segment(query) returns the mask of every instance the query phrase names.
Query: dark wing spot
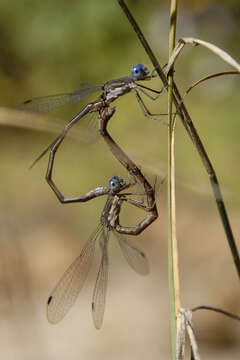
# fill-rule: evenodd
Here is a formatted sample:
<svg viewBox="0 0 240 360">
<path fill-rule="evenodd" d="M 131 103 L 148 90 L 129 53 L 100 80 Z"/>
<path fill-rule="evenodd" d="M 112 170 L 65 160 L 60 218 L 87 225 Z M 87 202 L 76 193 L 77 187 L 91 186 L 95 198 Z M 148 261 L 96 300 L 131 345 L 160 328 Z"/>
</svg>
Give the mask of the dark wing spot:
<svg viewBox="0 0 240 360">
<path fill-rule="evenodd" d="M 28 101 L 27 99 L 24 103 L 25 104 L 27 104 L 33 101 L 30 99 Z"/>
<path fill-rule="evenodd" d="M 47 304 L 48 306 L 50 304 L 52 300 L 52 296 L 51 295 L 48 299 Z"/>
<path fill-rule="evenodd" d="M 94 311 L 94 302 L 92 302 L 92 311 Z"/>
</svg>

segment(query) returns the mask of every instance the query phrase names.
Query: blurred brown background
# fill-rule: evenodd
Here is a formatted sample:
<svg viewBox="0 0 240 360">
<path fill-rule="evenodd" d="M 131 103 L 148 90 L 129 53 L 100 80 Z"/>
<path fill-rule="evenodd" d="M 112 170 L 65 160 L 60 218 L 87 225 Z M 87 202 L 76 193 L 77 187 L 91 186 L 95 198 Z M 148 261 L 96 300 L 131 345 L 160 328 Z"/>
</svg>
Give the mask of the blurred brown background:
<svg viewBox="0 0 240 360">
<path fill-rule="evenodd" d="M 169 359 L 169 314 L 167 268 L 167 209 L 166 186 L 158 194 L 159 219 L 139 237 L 139 244 L 147 254 L 151 267 L 151 274 L 147 277 L 140 277 L 129 268 L 113 240 L 110 247 L 110 274 L 103 328 L 99 332 L 94 329 L 91 317 L 90 304 L 99 257 L 98 255 L 87 282 L 75 306 L 62 322 L 54 327 L 46 321 L 45 304 L 49 293 L 65 269 L 79 253 L 84 243 L 97 225 L 104 202 L 101 198 L 84 204 L 61 205 L 44 180 L 48 157 L 43 158 L 30 172 L 27 168 L 55 135 L 49 131 L 52 124 L 48 118 L 28 120 L 9 109 L 32 97 L 76 90 L 80 83 L 88 81 L 100 84 L 110 79 L 126 75 L 134 63 L 143 63 L 151 68 L 149 61 L 121 11 L 116 1 L 2 0 L 0 4 L 0 48 L 1 123 L 0 142 L 1 150 L 0 225 L 0 348 L 3 359 L 59 359 Z M 221 307 L 236 313 L 240 310 L 239 283 L 206 174 L 199 158 L 180 123 L 176 130 L 177 220 L 180 262 L 182 307 L 190 307 L 205 304 Z M 235 236 L 239 245 L 240 224 L 239 159 L 239 95 L 240 83 L 239 78 L 231 76 L 212 80 L 196 88 L 185 101 L 217 172 Z M 145 119 L 132 94 L 117 101 L 117 112 L 110 125 L 111 134 L 151 179 L 156 174 L 161 178 L 166 175 L 167 161 L 167 127 L 161 123 Z M 80 195 L 97 186 L 104 186 L 112 175 L 126 176 L 125 172 L 108 151 L 102 140 L 90 146 L 68 137 L 57 157 L 55 179 L 63 193 L 68 196 Z M 240 6 L 238 0 L 208 1 L 182 1 L 179 13 L 178 37 L 193 36 L 209 41 L 226 50 L 238 60 L 240 52 Z M 207 311 L 194 314 L 194 323 L 202 357 L 206 359 L 240 359 L 240 324 Z M 154 0 L 142 1 L 127 1 L 162 64 L 167 63 L 169 3 Z M 198 47 L 186 49 L 176 67 L 176 81 L 183 92 L 194 81 L 207 74 L 228 69 L 217 57 Z M 54 116 L 62 119 L 60 129 L 84 104 L 78 104 L 55 111 Z M 153 112 L 166 112 L 166 94 L 155 104 L 147 101 Z M 134 223 L 134 211 L 123 213 L 123 221 L 130 218 Z M 157 89 L 162 85 L 155 79 L 152 86 Z M 41 126 L 41 120 L 46 131 L 31 130 Z"/>
</svg>

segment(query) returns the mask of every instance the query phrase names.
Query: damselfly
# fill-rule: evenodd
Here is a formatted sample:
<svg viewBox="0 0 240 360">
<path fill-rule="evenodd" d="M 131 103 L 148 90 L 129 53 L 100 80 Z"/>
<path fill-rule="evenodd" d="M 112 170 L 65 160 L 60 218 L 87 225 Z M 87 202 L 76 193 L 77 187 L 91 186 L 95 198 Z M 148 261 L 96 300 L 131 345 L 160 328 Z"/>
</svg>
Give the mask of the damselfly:
<svg viewBox="0 0 240 360">
<path fill-rule="evenodd" d="M 113 177 L 109 180 L 108 187 L 99 187 L 79 197 L 69 198 L 65 198 L 56 185 L 52 178 L 52 175 L 56 152 L 66 135 L 60 135 L 53 144 L 49 147 L 50 151 L 49 161 L 46 176 L 47 181 L 61 203 L 85 202 L 99 196 L 108 195 L 108 197 L 101 216 L 100 225 L 85 245 L 80 255 L 67 270 L 53 291 L 48 300 L 47 307 L 47 315 L 50 322 L 56 323 L 62 319 L 74 303 L 81 289 L 86 278 L 92 262 L 96 241 L 99 239 L 100 246 L 102 254 L 100 266 L 93 294 L 92 305 L 92 311 L 94 323 L 96 328 L 100 328 L 102 324 L 104 312 L 108 273 L 108 251 L 109 231 L 113 232 L 116 236 L 125 257 L 127 261 L 134 270 L 140 273 L 144 274 L 148 272 L 148 265 L 144 254 L 119 234 L 138 235 L 155 220 L 158 216 L 155 199 L 155 191 L 139 169 L 135 164 L 122 150 L 111 137 L 107 131 L 107 124 L 115 112 L 115 108 L 105 105 L 98 108 L 99 118 L 99 129 L 101 134 L 109 146 L 114 155 L 127 170 L 133 180 L 128 183 L 116 176 Z M 124 202 L 131 204 L 144 210 L 147 214 L 143 220 L 134 227 L 128 227 L 120 225 L 119 218 L 121 207 Z M 137 184 L 140 184 L 141 194 L 145 196 L 145 201 L 140 201 L 132 198 L 133 192 L 121 192 Z"/>
<path fill-rule="evenodd" d="M 57 323 L 62 320 L 75 302 L 82 288 L 85 281 L 93 260 L 96 242 L 99 241 L 101 252 L 101 260 L 95 285 L 92 298 L 92 312 L 94 324 L 97 329 L 101 328 L 104 314 L 108 276 L 108 246 L 110 231 L 115 235 L 124 256 L 129 265 L 139 274 L 145 275 L 150 271 L 146 257 L 143 252 L 136 247 L 125 237 L 120 234 L 127 234 L 136 235 L 140 233 L 157 218 L 157 213 L 148 203 L 148 193 L 143 194 L 146 198 L 146 202 L 141 201 L 131 198 L 132 192 L 122 192 L 134 186 L 137 182 L 136 178 L 127 183 L 122 179 L 117 176 L 113 176 L 108 183 L 108 187 L 99 187 L 78 198 L 66 199 L 59 191 L 51 178 L 51 170 L 48 173 L 48 180 L 59 199 L 63 203 L 87 201 L 98 196 L 107 195 L 108 197 L 101 215 L 100 224 L 88 240 L 79 255 L 66 271 L 50 295 L 47 302 L 47 317 L 50 323 Z M 139 224 L 134 227 L 126 227 L 119 224 L 119 217 L 121 206 L 125 201 L 146 211 L 147 215 Z"/>
</svg>

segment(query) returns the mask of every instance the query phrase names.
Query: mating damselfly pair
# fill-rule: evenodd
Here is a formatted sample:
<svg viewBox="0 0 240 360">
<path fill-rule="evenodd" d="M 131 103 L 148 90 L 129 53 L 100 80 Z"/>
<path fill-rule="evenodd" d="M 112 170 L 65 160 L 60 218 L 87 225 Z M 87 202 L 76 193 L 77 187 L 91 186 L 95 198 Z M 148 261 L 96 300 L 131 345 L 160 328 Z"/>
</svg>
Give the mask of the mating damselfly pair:
<svg viewBox="0 0 240 360">
<path fill-rule="evenodd" d="M 101 86 L 82 85 L 78 91 L 67 94 L 56 95 L 29 100 L 22 106 L 22 110 L 39 111 L 49 111 L 64 104 L 77 102 L 93 92 L 101 91 L 101 95 L 94 101 L 88 104 L 75 116 L 69 121 L 61 133 L 41 154 L 35 161 L 33 165 L 50 150 L 49 162 L 46 177 L 47 181 L 61 203 L 85 202 L 100 196 L 107 195 L 107 200 L 101 215 L 100 224 L 84 246 L 81 253 L 67 270 L 54 289 L 47 302 L 47 317 L 51 323 L 57 323 L 64 317 L 75 301 L 84 283 L 92 263 L 96 242 L 99 241 L 101 252 L 101 261 L 94 289 L 92 301 L 92 311 L 95 327 L 100 328 L 103 320 L 108 274 L 108 246 L 110 231 L 114 234 L 129 265 L 139 274 L 148 274 L 148 264 L 145 255 L 125 237 L 121 234 L 138 235 L 158 217 L 155 199 L 155 191 L 135 164 L 114 141 L 107 131 L 107 124 L 115 112 L 115 108 L 109 105 L 120 97 L 130 92 L 134 93 L 141 108 L 146 116 L 151 118 L 155 115 L 148 110 L 141 97 L 139 91 L 155 101 L 162 92 L 150 88 L 139 83 L 139 81 L 151 80 L 155 75 L 150 73 L 148 69 L 140 63 L 132 67 L 130 76 L 124 77 L 109 81 Z M 113 154 L 126 169 L 131 179 L 128 183 L 117 176 L 113 176 L 109 181 L 107 187 L 98 187 L 81 196 L 73 198 L 65 198 L 56 185 L 52 178 L 53 167 L 56 153 L 61 143 L 72 126 L 89 113 L 97 113 L 100 132 Z M 123 203 L 128 203 L 145 211 L 147 216 L 136 226 L 128 227 L 120 225 L 119 218 Z M 136 185 L 140 186 L 140 192 L 136 193 L 127 190 Z M 141 195 L 144 199 L 138 201 L 133 195 Z M 148 92 L 155 93 L 154 97 Z"/>
</svg>

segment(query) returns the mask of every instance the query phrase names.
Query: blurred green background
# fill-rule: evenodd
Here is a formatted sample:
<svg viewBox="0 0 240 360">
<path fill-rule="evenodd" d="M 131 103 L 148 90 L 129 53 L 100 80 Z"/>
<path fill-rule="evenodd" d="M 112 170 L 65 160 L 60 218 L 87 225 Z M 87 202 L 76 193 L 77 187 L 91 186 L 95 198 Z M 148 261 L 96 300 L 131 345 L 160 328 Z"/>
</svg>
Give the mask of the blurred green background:
<svg viewBox="0 0 240 360">
<path fill-rule="evenodd" d="M 29 172 L 28 167 L 55 136 L 51 131 L 54 124 L 48 117 L 32 118 L 11 110 L 29 98 L 75 90 L 81 82 L 103 83 L 110 79 L 127 75 L 134 63 L 143 63 L 151 69 L 151 65 L 116 0 L 63 1 L 1 0 L 0 5 L 0 46 L 1 122 L 0 143 L 1 149 L 0 226 L 0 302 L 1 352 L 5 359 L 138 359 L 169 359 L 169 330 L 167 272 L 167 209 L 166 186 L 158 194 L 159 219 L 139 237 L 139 244 L 147 254 L 151 267 L 151 275 L 143 279 L 129 269 L 113 240 L 110 250 L 110 275 L 105 316 L 102 331 L 95 331 L 91 320 L 90 303 L 93 285 L 96 274 L 97 260 L 79 300 L 67 317 L 57 326 L 48 325 L 45 314 L 45 303 L 49 293 L 65 269 L 79 253 L 83 244 L 97 225 L 105 199 L 97 199 L 88 203 L 62 206 L 44 180 L 47 163 L 47 155 Z M 177 222 L 179 243 L 182 297 L 182 307 L 191 307 L 203 304 L 215 305 L 239 313 L 239 284 L 213 198 L 208 179 L 198 156 L 180 123 L 176 130 Z M 240 230 L 239 217 L 240 196 L 239 189 L 239 98 L 240 82 L 237 76 L 213 79 L 195 89 L 186 100 L 186 104 L 218 175 L 237 242 Z M 167 174 L 167 128 L 163 122 L 155 122 L 144 118 L 133 95 L 129 94 L 116 103 L 117 111 L 109 127 L 114 138 L 151 180 L 155 174 L 162 178 Z M 55 178 L 57 184 L 66 196 L 80 195 L 97 186 L 104 186 L 112 175 L 126 176 L 125 172 L 109 152 L 102 140 L 90 145 L 76 139 L 81 132 L 81 125 L 74 139 L 68 137 L 57 156 Z M 240 53 L 240 5 L 238 0 L 208 1 L 181 1 L 179 12 L 177 37 L 192 36 L 211 42 L 227 51 L 238 61 Z M 212 359 L 238 359 L 240 352 L 240 329 L 238 324 L 214 314 L 202 313 L 193 316 L 202 357 Z M 169 2 L 152 0 L 142 1 L 126 1 L 163 66 L 167 62 L 168 44 Z M 207 74 L 228 69 L 224 63 L 204 49 L 188 47 L 176 65 L 175 79 L 182 92 L 195 81 Z M 58 131 L 85 103 L 59 109 L 52 114 L 59 119 Z M 167 112 L 166 93 L 157 103 L 146 102 L 153 112 Z M 124 209 L 123 219 L 133 224 L 135 212 Z M 156 78 L 152 86 L 158 90 L 162 85 Z M 43 126 L 47 131 L 36 131 Z"/>
</svg>

